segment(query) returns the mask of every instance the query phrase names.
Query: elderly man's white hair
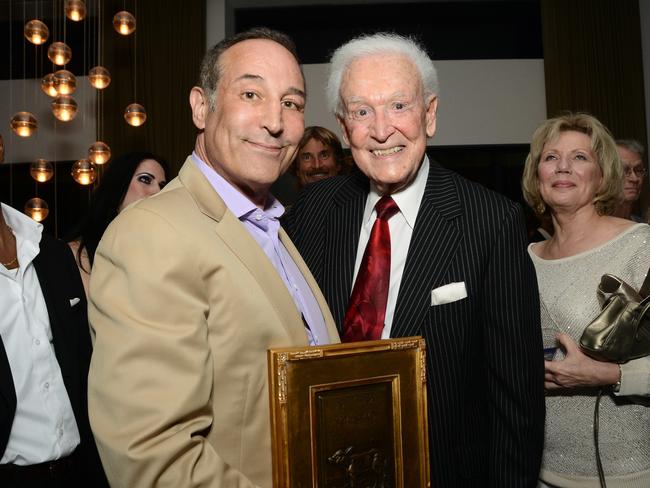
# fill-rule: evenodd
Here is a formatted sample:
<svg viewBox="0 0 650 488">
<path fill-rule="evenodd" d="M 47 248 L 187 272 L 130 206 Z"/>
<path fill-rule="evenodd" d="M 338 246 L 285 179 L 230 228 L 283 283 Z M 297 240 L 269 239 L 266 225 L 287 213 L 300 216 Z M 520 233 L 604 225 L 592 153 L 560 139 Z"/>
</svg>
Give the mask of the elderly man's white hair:
<svg viewBox="0 0 650 488">
<path fill-rule="evenodd" d="M 403 54 L 416 66 L 422 82 L 424 99 L 426 100 L 432 95 L 437 95 L 439 87 L 437 73 L 433 62 L 422 47 L 412 39 L 391 33 L 377 33 L 369 35 L 363 35 L 353 39 L 340 47 L 334 52 L 330 61 L 330 71 L 326 91 L 328 108 L 337 115 L 343 116 L 343 108 L 340 98 L 340 89 L 344 73 L 353 60 L 366 56 L 380 54 Z"/>
</svg>

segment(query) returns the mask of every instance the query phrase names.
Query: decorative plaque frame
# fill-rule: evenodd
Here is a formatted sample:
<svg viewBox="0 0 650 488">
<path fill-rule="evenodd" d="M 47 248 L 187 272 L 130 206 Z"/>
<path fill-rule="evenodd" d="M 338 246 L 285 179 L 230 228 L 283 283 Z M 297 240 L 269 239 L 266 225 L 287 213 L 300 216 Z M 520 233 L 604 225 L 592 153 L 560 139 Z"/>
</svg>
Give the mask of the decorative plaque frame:
<svg viewBox="0 0 650 488">
<path fill-rule="evenodd" d="M 414 488 L 430 486 L 428 456 L 425 341 L 420 337 L 405 338 L 321 346 L 272 349 L 268 351 L 274 486 L 278 488 Z"/>
</svg>

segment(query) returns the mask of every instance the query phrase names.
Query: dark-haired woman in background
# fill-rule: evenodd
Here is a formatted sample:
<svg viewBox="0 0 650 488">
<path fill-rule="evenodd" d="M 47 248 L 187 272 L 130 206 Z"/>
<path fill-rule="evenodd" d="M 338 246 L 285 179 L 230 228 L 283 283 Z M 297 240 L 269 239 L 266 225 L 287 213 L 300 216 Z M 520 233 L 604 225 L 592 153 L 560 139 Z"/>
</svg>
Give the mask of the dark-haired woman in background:
<svg viewBox="0 0 650 488">
<path fill-rule="evenodd" d="M 577 344 L 585 328 L 597 316 L 601 308 L 597 300 L 596 289 L 602 275 L 608 272 L 617 276 L 638 290 L 650 266 L 650 227 L 612 216 L 622 195 L 622 169 L 613 139 L 606 128 L 595 117 L 585 114 L 568 114 L 543 122 L 535 132 L 525 166 L 522 185 L 526 201 L 539 216 L 550 216 L 555 231 L 549 239 L 530 245 L 529 252 L 536 269 L 540 298 L 542 327 L 556 331 L 561 350 L 553 361 L 545 361 L 546 414 L 545 441 L 541 472 L 541 487 L 564 488 L 599 488 L 593 429 L 594 407 L 598 389 L 606 388 L 600 407 L 599 448 L 608 488 L 648 488 L 650 482 L 650 357 L 641 358 L 622 364 L 597 361 L 584 354 Z"/>
<path fill-rule="evenodd" d="M 112 220 L 127 206 L 136 201 L 158 193 L 164 186 L 169 179 L 169 166 L 165 160 L 151 153 L 145 152 L 137 152 L 123 155 L 111 162 L 104 174 L 100 184 L 93 191 L 88 208 L 83 218 L 67 239 L 70 246 L 73 250 L 87 296 L 90 273 L 96 248 L 104 232 Z"/>
</svg>

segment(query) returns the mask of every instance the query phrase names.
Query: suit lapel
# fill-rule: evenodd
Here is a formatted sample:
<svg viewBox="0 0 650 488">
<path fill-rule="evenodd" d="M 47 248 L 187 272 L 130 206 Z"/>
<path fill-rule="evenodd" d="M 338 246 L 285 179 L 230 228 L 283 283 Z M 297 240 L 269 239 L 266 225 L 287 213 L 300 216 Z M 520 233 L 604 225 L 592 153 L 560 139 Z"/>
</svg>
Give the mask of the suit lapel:
<svg viewBox="0 0 650 488">
<path fill-rule="evenodd" d="M 341 329 L 352 287 L 353 273 L 364 209 L 369 187 L 368 180 L 358 171 L 350 177 L 350 184 L 343 186 L 340 191 L 336 194 L 332 212 L 328 219 L 326 226 L 324 253 L 322 272 L 323 291 L 331 309 L 336 325 Z"/>
<path fill-rule="evenodd" d="M 48 236 L 43 235 L 40 244 L 39 254 L 35 257 L 33 262 L 47 310 L 53 339 L 53 344 L 55 352 L 67 390 L 71 394 L 71 388 L 70 379 L 75 372 L 72 371 L 73 362 L 68 352 L 71 345 L 75 350 L 72 343 L 77 334 L 71 334 L 68 328 L 73 326 L 69 313 L 64 307 L 70 308 L 68 299 L 76 297 L 66 297 L 63 290 L 70 291 L 69 283 L 62 283 L 58 281 L 66 278 L 63 276 L 57 277 L 55 271 L 51 269 L 54 260 L 61 256 L 49 256 L 49 247 Z M 76 298 L 82 299 L 82 296 Z"/>
<path fill-rule="evenodd" d="M 301 317 L 290 294 L 277 271 L 257 242 L 249 233 L 235 215 L 228 211 L 227 206 L 198 168 L 190 157 L 186 161 L 179 174 L 179 179 L 182 184 L 187 187 L 202 212 L 216 222 L 215 230 L 219 237 L 227 246 L 259 284 L 270 303 L 277 312 L 288 334 L 293 337 L 307 338 Z"/>
<path fill-rule="evenodd" d="M 86 312 L 87 304 L 83 287 L 71 250 L 64 244 L 43 233 L 39 248 L 39 254 L 35 257 L 33 262 L 46 306 L 52 334 L 54 351 L 73 410 L 77 416 L 82 415 L 81 410 L 85 401 L 80 395 L 85 395 L 85 387 L 81 383 L 81 378 L 86 374 L 91 352 L 90 337 Z M 79 302 L 73 309 L 69 301 L 74 298 L 78 298 Z"/>
<path fill-rule="evenodd" d="M 430 299 L 431 290 L 440 285 L 457 248 L 456 244 L 461 236 L 453 220 L 462 214 L 462 210 L 456 188 L 449 173 L 432 160 L 427 182 L 411 240 L 395 310 L 391 333 L 391 337 L 404 337 L 421 334 L 420 327 L 431 304 Z"/>
</svg>

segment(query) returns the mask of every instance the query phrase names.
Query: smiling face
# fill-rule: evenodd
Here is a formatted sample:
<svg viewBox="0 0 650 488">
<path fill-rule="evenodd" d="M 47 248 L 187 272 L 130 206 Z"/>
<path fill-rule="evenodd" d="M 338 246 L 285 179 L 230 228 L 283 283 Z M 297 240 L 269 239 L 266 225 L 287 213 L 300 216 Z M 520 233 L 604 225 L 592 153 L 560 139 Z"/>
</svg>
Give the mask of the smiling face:
<svg viewBox="0 0 650 488">
<path fill-rule="evenodd" d="M 623 167 L 624 173 L 623 198 L 625 202 L 633 203 L 639 198 L 644 178 L 645 170 L 641 155 L 622 146 L 617 146 L 617 150 Z"/>
<path fill-rule="evenodd" d="M 152 159 L 145 159 L 139 163 L 133 175 L 125 196 L 118 210 L 121 211 L 130 204 L 136 201 L 153 195 L 157 193 L 163 188 L 166 183 L 165 174 L 163 169 L 158 162 Z"/>
<path fill-rule="evenodd" d="M 214 111 L 209 111 L 209 104 L 202 89 L 194 86 L 190 95 L 194 124 L 204 132 L 197 139 L 196 153 L 238 190 L 259 206 L 264 206 L 269 188 L 290 165 L 304 129 L 304 107 L 305 99 L 303 78 L 296 60 L 290 52 L 278 43 L 264 39 L 253 39 L 240 42 L 226 50 L 219 58 L 220 76 L 215 92 L 216 106 Z"/>
<path fill-rule="evenodd" d="M 602 181 L 602 171 L 591 148 L 591 138 L 584 133 L 573 131 L 560 132 L 559 137 L 546 143 L 542 151 L 537 170 L 540 194 L 544 202 L 555 212 L 576 212 L 583 208 L 593 206 L 594 199 Z"/>
<path fill-rule="evenodd" d="M 416 67 L 405 55 L 386 53 L 357 58 L 349 65 L 343 76 L 340 95 L 345 117 L 339 119 L 345 140 L 350 147 L 355 163 L 375 184 L 382 194 L 394 193 L 408 186 L 415 177 L 424 157 L 428 137 L 435 134 L 437 98 L 431 96 L 426 102 L 423 97 L 422 84 Z"/>
<path fill-rule="evenodd" d="M 314 182 L 334 176 L 339 172 L 340 166 L 336 160 L 334 153 L 331 147 L 312 137 L 298 152 L 296 172 L 301 188 Z"/>
</svg>

